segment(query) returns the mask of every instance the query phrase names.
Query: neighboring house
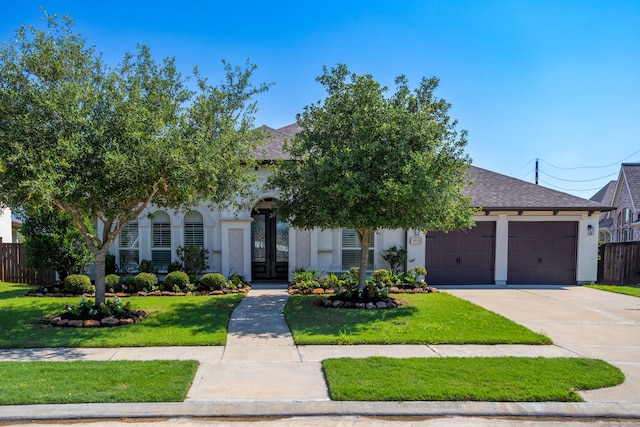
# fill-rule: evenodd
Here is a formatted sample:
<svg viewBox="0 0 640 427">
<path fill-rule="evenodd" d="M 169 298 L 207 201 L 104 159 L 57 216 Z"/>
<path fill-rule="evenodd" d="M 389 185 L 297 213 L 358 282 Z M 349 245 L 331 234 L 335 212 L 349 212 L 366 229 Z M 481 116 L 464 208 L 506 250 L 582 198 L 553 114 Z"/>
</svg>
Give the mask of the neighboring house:
<svg viewBox="0 0 640 427">
<path fill-rule="evenodd" d="M 464 190 L 473 197 L 473 205 L 483 207 L 475 216 L 477 226 L 468 231 L 424 233 L 418 230 L 381 230 L 376 232 L 369 248 L 370 270 L 388 267 L 380 253 L 393 246 L 407 248 L 410 266 L 424 266 L 428 269 L 427 280 L 430 284 L 574 284 L 594 283 L 597 275 L 597 229 L 600 212 L 608 210 L 607 206 L 472 166 L 469 172 L 474 185 Z M 137 220 L 128 224 L 114 243 L 111 250 L 120 265 L 134 268 L 143 259 L 151 259 L 162 273 L 170 261 L 176 260 L 177 246 L 193 244 L 209 249 L 209 270 L 227 275 L 232 272 L 244 275 L 247 280 L 288 280 L 295 269 L 311 268 L 329 272 L 344 272 L 357 264 L 359 245 L 353 229 L 323 230 L 296 230 L 272 215 L 272 204 L 277 196 L 276 192 L 261 190 L 252 203 L 253 209 L 238 211 L 212 209 L 203 204 L 185 212 L 149 207 Z M 262 127 L 274 136 L 261 150 L 265 163 L 286 157 L 282 150 L 282 142 L 301 129 L 295 124 L 278 129 Z M 261 168 L 258 172 L 263 181 L 268 174 L 267 168 Z"/>
<path fill-rule="evenodd" d="M 3 243 L 10 243 L 14 242 L 12 235 L 12 224 L 11 213 L 10 209 L 6 208 L 4 209 L 0 208 L 0 241 Z"/>
<path fill-rule="evenodd" d="M 599 227 L 601 236 L 600 241 L 607 243 L 612 242 L 640 241 L 640 163 L 622 163 L 617 181 L 611 181 L 590 199 L 612 207 L 611 211 L 601 213 Z"/>
</svg>

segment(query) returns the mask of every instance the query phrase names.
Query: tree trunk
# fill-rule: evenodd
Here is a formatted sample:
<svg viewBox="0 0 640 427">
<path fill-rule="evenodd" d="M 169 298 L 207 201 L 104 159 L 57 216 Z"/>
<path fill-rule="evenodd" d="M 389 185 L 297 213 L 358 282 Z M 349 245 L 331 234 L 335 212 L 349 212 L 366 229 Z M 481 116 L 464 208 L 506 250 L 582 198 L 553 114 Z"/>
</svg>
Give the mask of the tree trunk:
<svg viewBox="0 0 640 427">
<path fill-rule="evenodd" d="M 372 230 L 367 228 L 355 230 L 360 240 L 361 244 L 361 253 L 359 270 L 358 279 L 358 287 L 360 291 L 365 289 L 366 274 L 367 270 L 368 258 L 368 250 L 369 246 L 370 236 Z"/>
<path fill-rule="evenodd" d="M 98 252 L 94 252 L 95 262 L 95 301 L 96 305 L 98 305 L 105 302 L 105 295 L 106 291 L 105 286 L 105 278 L 106 256 L 108 252 L 108 248 L 103 247 Z"/>
</svg>

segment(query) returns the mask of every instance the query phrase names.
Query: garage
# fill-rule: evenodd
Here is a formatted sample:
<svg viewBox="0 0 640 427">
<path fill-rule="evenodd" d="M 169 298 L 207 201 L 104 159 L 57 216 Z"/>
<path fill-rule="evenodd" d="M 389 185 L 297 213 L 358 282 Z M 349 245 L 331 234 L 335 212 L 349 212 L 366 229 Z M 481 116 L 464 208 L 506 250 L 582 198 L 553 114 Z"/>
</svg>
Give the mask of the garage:
<svg viewBox="0 0 640 427">
<path fill-rule="evenodd" d="M 429 232 L 426 237 L 426 253 L 425 266 L 427 270 L 427 282 L 431 285 L 458 284 L 494 284 L 495 223 L 491 221 L 478 222 L 472 229 L 461 231 L 452 231 L 448 233 L 440 232 Z"/>
<path fill-rule="evenodd" d="M 563 221 L 556 222 L 509 222 L 507 284 L 576 284 L 576 260 L 577 222 Z"/>
</svg>

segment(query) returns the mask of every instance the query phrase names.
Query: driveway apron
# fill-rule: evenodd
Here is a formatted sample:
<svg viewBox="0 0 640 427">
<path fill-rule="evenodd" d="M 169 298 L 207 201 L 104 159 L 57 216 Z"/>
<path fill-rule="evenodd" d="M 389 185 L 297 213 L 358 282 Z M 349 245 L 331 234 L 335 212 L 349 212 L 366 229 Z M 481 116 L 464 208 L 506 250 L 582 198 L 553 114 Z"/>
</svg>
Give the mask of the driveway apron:
<svg viewBox="0 0 640 427">
<path fill-rule="evenodd" d="M 443 290 L 461 298 L 468 300 L 523 325 L 536 332 L 543 333 L 552 339 L 555 344 L 581 357 L 602 359 L 618 367 L 624 372 L 626 379 L 624 383 L 616 387 L 595 390 L 580 393 L 586 401 L 611 402 L 640 402 L 640 298 L 607 292 L 579 286 L 500 286 L 477 288 L 468 287 L 449 288 L 442 286 Z"/>
<path fill-rule="evenodd" d="M 283 312 L 288 296 L 286 285 L 278 289 L 252 289 L 238 306 L 232 314 L 228 328 L 227 344 L 220 360 L 213 360 L 202 363 L 187 397 L 187 401 L 218 401 L 329 400 L 327 389 L 320 361 L 304 363 L 293 340 L 290 330 L 285 321 Z"/>
</svg>

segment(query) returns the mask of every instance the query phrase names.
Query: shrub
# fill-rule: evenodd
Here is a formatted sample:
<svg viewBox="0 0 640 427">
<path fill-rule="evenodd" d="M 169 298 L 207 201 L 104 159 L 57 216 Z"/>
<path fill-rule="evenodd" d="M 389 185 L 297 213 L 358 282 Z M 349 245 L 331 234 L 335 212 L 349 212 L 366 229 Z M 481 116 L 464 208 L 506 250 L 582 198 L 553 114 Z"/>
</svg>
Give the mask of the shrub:
<svg viewBox="0 0 640 427">
<path fill-rule="evenodd" d="M 118 275 L 114 274 L 110 274 L 105 277 L 105 286 L 107 290 L 108 290 L 113 288 L 114 290 L 118 288 L 118 286 L 120 283 L 120 278 Z"/>
<path fill-rule="evenodd" d="M 189 282 L 189 277 L 186 273 L 179 271 L 175 271 L 170 273 L 166 275 L 164 286 L 168 289 L 172 289 L 176 286 L 181 289 L 186 287 Z"/>
<path fill-rule="evenodd" d="M 192 245 L 187 246 L 179 246 L 176 251 L 176 254 L 182 263 L 184 271 L 189 274 L 197 275 L 209 267 L 207 261 L 209 257 L 207 250 L 198 246 Z"/>
<path fill-rule="evenodd" d="M 135 290 L 138 291 L 146 292 L 155 290 L 158 280 L 156 274 L 143 272 L 138 274 L 134 278 L 133 282 Z"/>
<path fill-rule="evenodd" d="M 379 270 L 375 270 L 372 274 L 372 280 L 375 282 L 382 283 L 386 282 L 391 279 L 390 278 L 390 274 L 388 270 L 382 269 L 377 269 Z"/>
<path fill-rule="evenodd" d="M 167 266 L 167 272 L 170 273 L 174 272 L 175 271 L 182 271 L 183 267 L 182 263 L 179 261 L 172 261 L 174 262 L 170 262 Z"/>
<path fill-rule="evenodd" d="M 403 248 L 397 248 L 395 245 L 381 253 L 384 260 L 388 263 L 393 274 L 399 274 L 406 264 L 407 260 L 408 251 Z M 414 261 L 413 258 L 410 262 Z"/>
<path fill-rule="evenodd" d="M 208 273 L 203 276 L 200 280 L 202 284 L 208 287 L 213 290 L 220 290 L 224 288 L 227 284 L 226 280 L 222 274 L 216 273 Z"/>
<path fill-rule="evenodd" d="M 116 258 L 115 255 L 109 254 L 107 254 L 105 260 L 105 274 L 109 275 L 111 274 L 115 274 L 117 270 L 116 262 Z"/>
<path fill-rule="evenodd" d="M 140 261 L 139 266 L 139 272 L 153 273 L 157 273 L 157 270 L 151 260 L 144 259 Z"/>
<path fill-rule="evenodd" d="M 317 280 L 321 277 L 323 272 L 319 270 L 315 269 L 313 271 L 310 267 L 305 269 L 298 269 L 294 270 L 293 275 L 293 279 L 294 283 L 305 281 L 313 281 Z"/>
<path fill-rule="evenodd" d="M 352 266 L 346 274 L 346 280 L 351 280 L 357 282 L 359 281 L 359 267 L 355 267 L 355 265 L 353 268 Z"/>
<path fill-rule="evenodd" d="M 65 291 L 71 293 L 80 295 L 81 294 L 88 293 L 92 291 L 92 286 L 91 281 L 89 277 L 85 275 L 74 274 L 68 276 L 64 279 L 64 283 Z"/>
</svg>

